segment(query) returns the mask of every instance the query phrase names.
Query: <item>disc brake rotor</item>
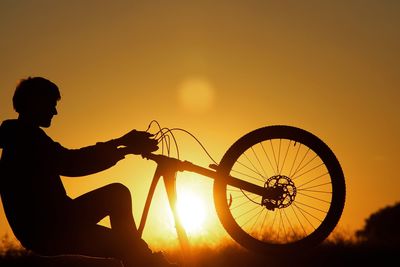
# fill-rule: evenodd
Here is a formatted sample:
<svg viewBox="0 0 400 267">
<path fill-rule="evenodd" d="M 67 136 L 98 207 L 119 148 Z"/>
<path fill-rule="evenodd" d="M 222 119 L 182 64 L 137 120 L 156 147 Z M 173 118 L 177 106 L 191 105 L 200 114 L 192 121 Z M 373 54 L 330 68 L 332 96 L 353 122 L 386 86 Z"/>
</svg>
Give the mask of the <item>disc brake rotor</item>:
<svg viewBox="0 0 400 267">
<path fill-rule="evenodd" d="M 294 202 L 296 195 L 297 191 L 293 181 L 289 177 L 282 175 L 276 175 L 271 177 L 265 182 L 264 186 L 266 189 L 267 194 L 262 197 L 261 205 L 266 207 L 269 210 L 273 210 L 277 208 L 281 209 L 290 206 Z"/>
</svg>

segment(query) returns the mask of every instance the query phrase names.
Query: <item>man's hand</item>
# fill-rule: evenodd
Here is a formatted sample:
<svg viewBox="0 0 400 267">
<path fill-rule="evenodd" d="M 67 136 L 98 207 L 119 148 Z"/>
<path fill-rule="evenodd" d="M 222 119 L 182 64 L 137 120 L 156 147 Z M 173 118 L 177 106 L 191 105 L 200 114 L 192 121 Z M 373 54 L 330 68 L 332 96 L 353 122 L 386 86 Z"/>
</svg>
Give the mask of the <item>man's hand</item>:
<svg viewBox="0 0 400 267">
<path fill-rule="evenodd" d="M 158 150 L 158 148 L 157 144 L 158 144 L 157 140 L 153 139 L 153 134 L 143 131 L 132 130 L 123 136 L 117 139 L 117 143 L 121 146 L 125 146 L 124 150 L 128 153 L 137 154 L 137 155 L 150 153 L 154 151 Z"/>
</svg>

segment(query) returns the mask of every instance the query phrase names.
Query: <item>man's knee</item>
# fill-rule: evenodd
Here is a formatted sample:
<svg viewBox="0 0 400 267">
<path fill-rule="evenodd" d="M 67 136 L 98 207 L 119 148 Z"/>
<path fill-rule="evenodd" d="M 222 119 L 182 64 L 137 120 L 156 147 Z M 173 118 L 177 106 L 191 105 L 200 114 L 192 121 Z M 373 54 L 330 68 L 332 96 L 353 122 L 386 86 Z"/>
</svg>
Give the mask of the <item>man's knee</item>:
<svg viewBox="0 0 400 267">
<path fill-rule="evenodd" d="M 127 199 L 131 200 L 131 193 L 129 189 L 124 185 L 120 183 L 112 183 L 107 186 L 110 191 L 112 195 L 117 196 L 121 197 L 119 198 Z"/>
</svg>

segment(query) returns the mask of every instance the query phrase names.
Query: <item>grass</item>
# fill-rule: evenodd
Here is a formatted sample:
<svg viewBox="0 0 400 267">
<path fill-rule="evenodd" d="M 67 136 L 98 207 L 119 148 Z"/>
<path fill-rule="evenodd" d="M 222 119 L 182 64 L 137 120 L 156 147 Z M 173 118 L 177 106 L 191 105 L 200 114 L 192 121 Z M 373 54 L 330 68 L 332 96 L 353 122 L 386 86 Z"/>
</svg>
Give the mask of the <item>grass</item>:
<svg viewBox="0 0 400 267">
<path fill-rule="evenodd" d="M 234 243 L 226 243 L 217 247 L 201 246 L 192 247 L 192 255 L 194 266 L 199 267 L 243 267 L 247 266 L 258 267 L 278 267 L 295 266 L 300 267 L 305 266 L 309 267 L 318 266 L 330 267 L 339 266 L 360 266 L 365 265 L 369 266 L 377 264 L 384 266 L 389 266 L 392 262 L 396 262 L 400 249 L 399 247 L 373 246 L 347 240 L 336 238 L 337 239 L 327 241 L 320 245 L 307 251 L 300 253 L 284 255 L 259 255 L 245 250 Z M 47 257 L 42 257 L 29 252 L 18 246 L 9 245 L 4 250 L 4 241 L 3 248 L 0 260 L 0 266 L 4 266 L 17 267 L 21 266 L 28 267 L 65 267 L 69 266 L 78 267 L 121 267 L 118 261 L 111 259 L 102 259 L 77 256 Z M 181 261 L 181 256 L 178 248 L 165 251 L 166 257 L 172 261 Z"/>
</svg>

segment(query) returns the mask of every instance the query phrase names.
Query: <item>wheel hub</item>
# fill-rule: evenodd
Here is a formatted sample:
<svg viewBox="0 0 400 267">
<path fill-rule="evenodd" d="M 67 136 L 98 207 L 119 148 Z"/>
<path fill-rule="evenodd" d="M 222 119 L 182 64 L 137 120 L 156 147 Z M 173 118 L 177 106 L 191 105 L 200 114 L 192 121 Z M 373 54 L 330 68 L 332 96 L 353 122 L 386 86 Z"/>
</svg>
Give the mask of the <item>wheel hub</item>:
<svg viewBox="0 0 400 267">
<path fill-rule="evenodd" d="M 266 207 L 269 210 L 273 210 L 277 208 L 281 209 L 290 206 L 294 202 L 297 190 L 295 186 L 293 181 L 288 177 L 284 175 L 276 175 L 271 177 L 265 182 L 264 186 L 266 189 L 266 194 L 262 198 L 261 205 Z"/>
</svg>

